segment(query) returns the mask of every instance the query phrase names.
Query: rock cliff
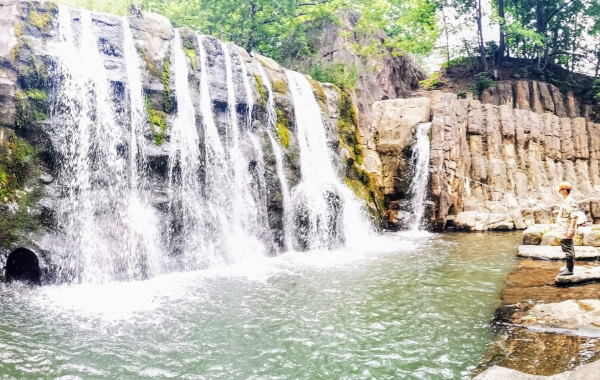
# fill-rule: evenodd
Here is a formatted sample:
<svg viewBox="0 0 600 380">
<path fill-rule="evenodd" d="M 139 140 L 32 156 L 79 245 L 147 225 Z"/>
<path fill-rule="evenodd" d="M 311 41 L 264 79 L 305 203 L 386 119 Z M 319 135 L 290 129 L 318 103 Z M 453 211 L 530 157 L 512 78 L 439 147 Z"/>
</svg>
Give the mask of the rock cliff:
<svg viewBox="0 0 600 380">
<path fill-rule="evenodd" d="M 535 223 L 546 223 L 551 215 L 536 205 L 547 208 L 561 203 L 555 189 L 560 181 L 569 181 L 573 187 L 572 194 L 586 211 L 591 221 L 600 219 L 598 204 L 600 185 L 598 148 L 600 141 L 600 125 L 585 119 L 572 105 L 566 106 L 562 98 L 543 95 L 548 89 L 556 95 L 554 87 L 535 82 L 520 82 L 506 93 L 500 88 L 482 96 L 484 101 L 459 99 L 454 94 L 430 93 L 429 97 L 376 103 L 373 108 L 375 115 L 372 126 L 379 134 L 369 142 L 376 145 L 377 158 L 383 163 L 367 167 L 375 176 L 384 179 L 379 183 L 387 194 L 400 199 L 405 193 L 399 184 L 410 180 L 410 172 L 404 163 L 410 155 L 410 142 L 417 122 L 431 121 L 431 165 L 430 198 L 436 205 L 430 214 L 431 228 L 442 230 L 450 219 L 456 229 L 476 230 L 525 228 Z M 391 133 L 403 137 L 392 142 L 393 151 L 386 143 Z M 533 96 L 523 91 L 531 87 L 546 89 Z M 395 116 L 393 123 L 385 115 L 403 115 L 410 114 L 414 121 L 402 116 Z M 508 96 L 507 104 L 490 104 L 504 102 L 504 95 Z M 394 162 L 395 165 L 384 165 L 383 161 Z M 415 110 L 415 104 L 422 104 L 421 109 Z M 576 102 L 568 97 L 566 104 Z M 465 176 L 479 182 L 466 181 Z M 512 89 L 516 89 L 516 96 L 512 97 Z M 395 187 L 391 183 L 392 178 L 397 181 Z M 427 114 L 431 103 L 431 115 Z"/>
</svg>

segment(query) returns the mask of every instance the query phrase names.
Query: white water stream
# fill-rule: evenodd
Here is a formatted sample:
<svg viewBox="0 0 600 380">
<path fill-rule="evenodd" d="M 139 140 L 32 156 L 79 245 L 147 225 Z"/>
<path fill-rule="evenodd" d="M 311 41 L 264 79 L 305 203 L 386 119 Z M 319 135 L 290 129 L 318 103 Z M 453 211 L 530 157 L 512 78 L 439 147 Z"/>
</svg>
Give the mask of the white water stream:
<svg viewBox="0 0 600 380">
<path fill-rule="evenodd" d="M 425 203 L 427 195 L 429 179 L 430 140 L 429 137 L 429 131 L 432 123 L 422 123 L 417 126 L 416 138 L 416 142 L 413 148 L 413 153 L 411 158 L 412 176 L 412 180 L 409 192 L 411 199 L 411 207 L 414 217 L 412 224 L 412 231 L 418 231 L 422 229 L 422 222 L 425 211 Z"/>
<path fill-rule="evenodd" d="M 294 208 L 296 223 L 295 228 L 300 230 L 305 239 L 295 238 L 294 247 L 304 246 L 310 249 L 326 249 L 338 246 L 345 241 L 348 244 L 357 244 L 368 235 L 370 230 L 363 208 L 348 187 L 341 183 L 341 178 L 334 168 L 332 152 L 327 146 L 326 129 L 321 109 L 316 99 L 311 85 L 306 77 L 298 72 L 286 71 L 294 106 L 294 112 L 300 148 L 300 159 L 302 182 L 293 190 Z"/>
</svg>

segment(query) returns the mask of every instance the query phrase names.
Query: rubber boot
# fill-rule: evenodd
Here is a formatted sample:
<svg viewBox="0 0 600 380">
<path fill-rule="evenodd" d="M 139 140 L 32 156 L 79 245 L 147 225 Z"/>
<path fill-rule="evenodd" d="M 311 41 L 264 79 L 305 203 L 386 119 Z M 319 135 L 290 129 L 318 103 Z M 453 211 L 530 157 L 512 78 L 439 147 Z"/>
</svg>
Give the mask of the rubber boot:
<svg viewBox="0 0 600 380">
<path fill-rule="evenodd" d="M 563 268 L 559 273 L 560 276 L 568 276 L 573 275 L 574 263 L 574 259 L 570 258 L 567 258 L 566 261 L 566 268 Z"/>
</svg>

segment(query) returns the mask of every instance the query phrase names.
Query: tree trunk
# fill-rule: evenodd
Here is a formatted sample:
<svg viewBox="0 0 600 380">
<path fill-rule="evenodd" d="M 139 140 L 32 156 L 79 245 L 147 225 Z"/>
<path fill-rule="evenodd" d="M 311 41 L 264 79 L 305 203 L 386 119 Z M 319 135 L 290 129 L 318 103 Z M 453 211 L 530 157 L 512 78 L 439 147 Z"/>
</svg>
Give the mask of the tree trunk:
<svg viewBox="0 0 600 380">
<path fill-rule="evenodd" d="M 504 0 L 498 0 L 498 14 L 501 19 L 499 30 L 499 48 L 497 58 L 498 63 L 500 64 L 504 58 L 505 52 L 505 45 L 504 22 L 505 15 L 504 8 Z"/>
<path fill-rule="evenodd" d="M 477 14 L 476 15 L 478 30 L 479 42 L 479 46 L 480 54 L 484 70 L 484 72 L 488 72 L 488 66 L 486 58 L 485 49 L 482 31 L 482 15 L 481 0 L 476 0 L 476 10 Z"/>
<path fill-rule="evenodd" d="M 443 21 L 446 38 L 446 52 L 447 58 L 446 62 L 448 63 L 450 61 L 449 42 L 449 37 L 448 26 L 446 20 L 444 9 L 443 5 L 442 7 L 441 10 L 442 11 Z"/>
</svg>

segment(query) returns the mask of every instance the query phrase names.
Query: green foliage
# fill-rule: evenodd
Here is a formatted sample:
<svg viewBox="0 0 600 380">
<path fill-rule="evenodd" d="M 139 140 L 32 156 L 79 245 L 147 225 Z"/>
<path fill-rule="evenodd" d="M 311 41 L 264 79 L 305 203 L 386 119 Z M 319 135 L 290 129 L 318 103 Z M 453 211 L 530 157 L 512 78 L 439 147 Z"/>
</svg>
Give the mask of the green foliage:
<svg viewBox="0 0 600 380">
<path fill-rule="evenodd" d="M 89 10 L 116 14 L 121 16 L 128 15 L 132 3 L 139 6 L 140 1 L 120 0 L 55 0 L 56 2 L 70 7 Z"/>
<path fill-rule="evenodd" d="M 497 85 L 495 81 L 489 77 L 487 73 L 478 73 L 475 77 L 475 82 L 469 85 L 469 89 L 474 95 L 478 95 L 482 93 L 486 89 L 495 85 Z"/>
<path fill-rule="evenodd" d="M 420 81 L 419 83 L 424 86 L 425 90 L 434 90 L 438 89 L 442 84 L 443 86 L 443 82 L 440 78 L 440 76 L 439 72 L 434 72 L 434 73 L 424 80 Z"/>
<path fill-rule="evenodd" d="M 306 73 L 316 80 L 323 83 L 331 83 L 343 88 L 353 89 L 355 87 L 358 76 L 358 68 L 353 65 L 349 65 L 341 63 L 322 63 L 308 69 Z"/>
<path fill-rule="evenodd" d="M 458 98 L 460 98 L 465 99 L 466 97 L 466 91 L 458 91 L 457 94 Z"/>
</svg>

